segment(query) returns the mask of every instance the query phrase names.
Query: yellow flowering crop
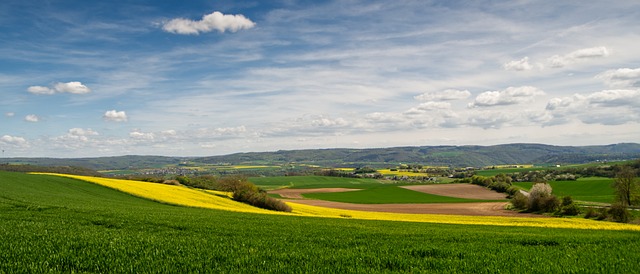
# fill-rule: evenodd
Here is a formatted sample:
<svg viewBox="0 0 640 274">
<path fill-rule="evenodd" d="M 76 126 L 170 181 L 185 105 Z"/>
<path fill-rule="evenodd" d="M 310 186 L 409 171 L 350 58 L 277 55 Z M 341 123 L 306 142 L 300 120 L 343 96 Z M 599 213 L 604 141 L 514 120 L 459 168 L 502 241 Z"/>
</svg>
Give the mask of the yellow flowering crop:
<svg viewBox="0 0 640 274">
<path fill-rule="evenodd" d="M 406 176 L 411 177 L 430 176 L 426 173 L 415 172 L 409 171 L 392 171 L 389 169 L 380 169 L 376 171 L 383 175 L 387 175 Z"/>
<path fill-rule="evenodd" d="M 636 225 L 607 222 L 575 218 L 537 218 L 515 217 L 446 215 L 436 214 L 417 214 L 373 212 L 328 208 L 288 202 L 287 204 L 293 209 L 292 213 L 279 212 L 261 209 L 231 200 L 231 193 L 208 190 L 200 190 L 179 186 L 161 184 L 127 180 L 60 174 L 48 174 L 78 179 L 98 184 L 137 196 L 168 204 L 250 213 L 288 215 L 307 216 L 333 218 L 347 218 L 369 220 L 377 220 L 457 224 L 482 225 L 513 226 L 588 229 L 619 230 L 631 230 L 640 231 L 640 226 Z"/>
</svg>

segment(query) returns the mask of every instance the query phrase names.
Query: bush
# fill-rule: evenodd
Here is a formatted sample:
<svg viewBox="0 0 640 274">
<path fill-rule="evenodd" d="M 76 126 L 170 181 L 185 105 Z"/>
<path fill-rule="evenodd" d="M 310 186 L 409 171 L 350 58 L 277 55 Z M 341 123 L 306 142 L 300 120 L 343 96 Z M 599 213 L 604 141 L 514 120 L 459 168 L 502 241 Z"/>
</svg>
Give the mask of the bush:
<svg viewBox="0 0 640 274">
<path fill-rule="evenodd" d="M 553 201 L 547 201 L 547 198 L 551 196 L 552 189 L 550 185 L 546 183 L 537 183 L 532 186 L 529 196 L 528 205 L 528 211 L 541 211 L 548 212 L 544 209 L 546 209 L 553 206 Z"/>
<path fill-rule="evenodd" d="M 558 210 L 561 204 L 560 200 L 554 195 L 550 195 L 552 196 L 543 197 L 539 199 L 539 203 L 538 208 L 543 212 L 553 212 Z"/>
<path fill-rule="evenodd" d="M 526 196 L 522 193 L 518 191 L 513 197 L 511 200 L 511 204 L 512 204 L 514 208 L 521 210 L 527 209 L 528 197 Z"/>
<path fill-rule="evenodd" d="M 561 210 L 560 214 L 564 215 L 573 216 L 580 214 L 581 208 L 576 205 L 575 205 L 571 196 L 564 196 L 562 200 L 561 209 Z"/>
<path fill-rule="evenodd" d="M 510 186 L 507 190 L 506 193 L 507 193 L 509 197 L 513 197 L 518 193 L 520 193 L 520 191 L 518 187 L 514 186 Z"/>
<path fill-rule="evenodd" d="M 613 221 L 618 222 L 626 223 L 630 221 L 631 217 L 631 216 L 625 205 L 620 203 L 616 203 L 611 206 L 607 212 L 609 216 Z"/>
<path fill-rule="evenodd" d="M 220 180 L 225 182 L 222 184 L 228 189 L 233 191 L 233 199 L 253 206 L 265 209 L 279 211 L 291 212 L 293 210 L 288 205 L 280 200 L 268 196 L 266 192 L 262 191 L 255 185 L 245 180 L 240 179 L 236 176 L 232 176 L 236 178 L 230 178 L 226 180 Z"/>
<path fill-rule="evenodd" d="M 594 208 L 590 207 L 589 207 L 586 212 L 584 218 L 590 219 L 588 218 L 594 218 L 598 217 L 599 214 L 598 213 Z"/>
<path fill-rule="evenodd" d="M 562 200 L 562 206 L 566 206 L 571 205 L 573 204 L 573 200 L 571 196 L 564 196 Z"/>
<path fill-rule="evenodd" d="M 579 214 L 580 214 L 580 207 L 574 204 L 569 204 L 571 205 L 562 206 L 561 213 L 562 215 L 575 216 Z M 589 218 L 587 217 L 585 216 L 585 218 Z"/>
</svg>

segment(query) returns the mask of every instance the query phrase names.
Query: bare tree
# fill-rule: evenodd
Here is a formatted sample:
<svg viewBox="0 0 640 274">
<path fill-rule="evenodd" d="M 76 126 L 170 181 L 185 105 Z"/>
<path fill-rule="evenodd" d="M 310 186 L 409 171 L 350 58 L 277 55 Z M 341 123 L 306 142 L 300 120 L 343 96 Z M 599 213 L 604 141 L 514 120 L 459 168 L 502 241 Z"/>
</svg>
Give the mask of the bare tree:
<svg viewBox="0 0 640 274">
<path fill-rule="evenodd" d="M 629 206 L 633 204 L 640 188 L 636 179 L 636 175 L 634 169 L 625 165 L 617 174 L 613 185 L 617 201 L 624 206 Z"/>
</svg>

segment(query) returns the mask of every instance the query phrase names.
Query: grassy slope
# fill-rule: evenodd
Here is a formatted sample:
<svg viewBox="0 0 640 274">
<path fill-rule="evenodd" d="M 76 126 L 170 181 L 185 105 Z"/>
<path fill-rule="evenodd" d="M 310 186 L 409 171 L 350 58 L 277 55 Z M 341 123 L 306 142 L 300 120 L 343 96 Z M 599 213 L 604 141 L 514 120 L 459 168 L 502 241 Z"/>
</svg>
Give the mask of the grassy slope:
<svg viewBox="0 0 640 274">
<path fill-rule="evenodd" d="M 612 203 L 614 199 L 614 191 L 612 187 L 613 179 L 607 178 L 600 178 L 595 177 L 591 178 L 581 178 L 576 181 L 549 181 L 555 195 L 559 197 L 566 196 L 570 196 L 575 200 L 605 203 Z M 530 189 L 533 183 L 529 182 L 517 182 L 513 184 L 522 187 L 526 189 Z"/>
<path fill-rule="evenodd" d="M 165 205 L 138 198 L 86 182 L 49 176 L 0 173 L 0 272 L 181 272 L 348 272 L 420 271 L 451 272 L 552 272 L 593 272 L 630 273 L 639 271 L 640 232 L 608 231 L 453 225 L 294 217 L 239 213 Z"/>
</svg>

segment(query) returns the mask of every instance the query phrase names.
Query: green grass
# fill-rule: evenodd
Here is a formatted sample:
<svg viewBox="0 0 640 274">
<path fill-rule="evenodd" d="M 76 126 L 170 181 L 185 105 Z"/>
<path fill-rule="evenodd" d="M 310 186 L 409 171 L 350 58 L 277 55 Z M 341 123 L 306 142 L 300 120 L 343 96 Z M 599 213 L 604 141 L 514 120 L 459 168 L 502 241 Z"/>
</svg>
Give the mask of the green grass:
<svg viewBox="0 0 640 274">
<path fill-rule="evenodd" d="M 510 272 L 517 273 L 603 272 L 610 273 L 637 273 L 640 269 L 640 232 L 455 225 L 279 216 L 248 214 L 165 205 L 138 198 L 90 183 L 65 178 L 0 172 L 0 273 L 62 273 L 85 272 L 122 273 L 332 273 L 426 272 L 445 273 L 467 272 L 482 273 Z"/>
<path fill-rule="evenodd" d="M 613 179 L 607 178 L 592 177 L 590 178 L 580 178 L 575 181 L 552 181 L 548 182 L 552 188 L 555 195 L 559 197 L 566 196 L 570 196 L 575 200 L 603 203 L 612 203 L 614 200 L 614 191 L 612 187 Z M 534 183 L 529 182 L 517 182 L 513 184 L 522 187 L 529 190 Z"/>
<path fill-rule="evenodd" d="M 264 189 L 275 189 L 283 187 L 294 188 L 358 188 L 362 189 L 380 186 L 381 184 L 378 180 L 372 179 L 335 177 L 323 176 L 280 176 L 276 177 L 253 177 L 249 178 L 249 181 Z"/>
<path fill-rule="evenodd" d="M 500 174 L 507 174 L 520 172 L 520 173 L 529 171 L 544 170 L 549 169 L 551 168 L 543 167 L 532 167 L 528 168 L 501 168 L 493 169 L 479 170 L 475 172 L 477 176 L 478 175 L 488 177 L 494 176 Z"/>
<path fill-rule="evenodd" d="M 476 200 L 442 196 L 419 192 L 398 187 L 394 185 L 380 185 L 375 187 L 371 187 L 360 191 L 341 192 L 329 193 L 314 193 L 304 194 L 305 197 L 324 200 L 340 202 L 364 204 L 390 204 L 413 203 L 454 203 L 477 202 L 484 202 L 488 200 Z"/>
</svg>

